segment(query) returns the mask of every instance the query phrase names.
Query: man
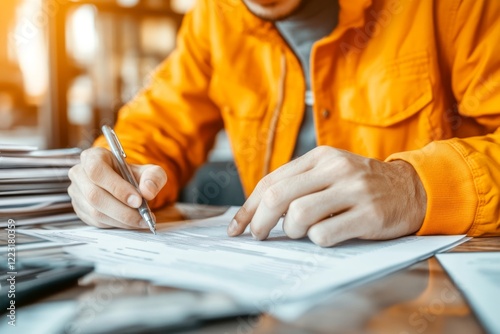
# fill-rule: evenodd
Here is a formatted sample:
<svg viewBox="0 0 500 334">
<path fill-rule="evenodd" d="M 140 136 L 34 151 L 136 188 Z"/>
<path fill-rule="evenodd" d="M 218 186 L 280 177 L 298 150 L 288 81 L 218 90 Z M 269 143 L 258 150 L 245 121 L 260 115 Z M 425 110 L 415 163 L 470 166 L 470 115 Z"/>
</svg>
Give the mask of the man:
<svg viewBox="0 0 500 334">
<path fill-rule="evenodd" d="M 351 238 L 388 239 L 411 234 L 468 234 L 472 236 L 500 235 L 500 84 L 500 1 L 464 0 L 419 1 L 403 0 L 317 0 L 200 0 L 184 20 L 176 51 L 159 68 L 150 86 L 121 111 L 115 128 L 132 162 L 142 195 L 156 207 L 175 201 L 178 191 L 188 180 L 196 167 L 203 163 L 218 131 L 224 126 L 230 139 L 236 162 L 248 199 L 228 227 L 229 236 L 238 236 L 248 226 L 256 239 L 263 240 L 285 212 L 284 232 L 292 238 L 308 237 L 319 246 L 330 246 Z M 135 208 L 140 204 L 139 193 L 118 175 L 110 152 L 102 148 L 93 148 L 82 153 L 82 162 L 70 171 L 72 182 L 69 191 L 76 211 L 84 222 L 99 227 L 146 228 Z M 101 137 L 95 146 L 106 146 Z"/>
</svg>

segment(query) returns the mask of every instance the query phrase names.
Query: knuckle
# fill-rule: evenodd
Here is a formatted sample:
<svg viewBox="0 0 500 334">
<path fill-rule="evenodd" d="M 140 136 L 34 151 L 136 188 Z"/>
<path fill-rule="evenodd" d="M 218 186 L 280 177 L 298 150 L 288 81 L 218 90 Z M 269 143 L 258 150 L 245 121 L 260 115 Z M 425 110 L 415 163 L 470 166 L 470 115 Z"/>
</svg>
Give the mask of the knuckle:
<svg viewBox="0 0 500 334">
<path fill-rule="evenodd" d="M 277 207 L 281 204 L 283 195 L 281 194 L 283 193 L 280 187 L 274 186 L 269 187 L 264 193 L 263 198 L 263 202 L 267 207 L 272 209 Z"/>
<path fill-rule="evenodd" d="M 133 193 L 127 186 L 128 186 L 128 184 L 120 181 L 120 182 L 113 183 L 109 184 L 107 191 L 114 197 L 120 200 L 125 203 L 126 203 L 126 199 Z"/>
<path fill-rule="evenodd" d="M 86 160 L 89 154 L 89 151 L 92 149 L 86 149 L 88 150 L 83 150 L 85 151 L 81 152 L 80 157 L 80 161 L 82 161 Z"/>
<path fill-rule="evenodd" d="M 319 146 L 314 149 L 315 154 L 319 156 L 320 157 L 324 155 L 328 154 L 332 151 L 332 147 L 323 145 L 321 146 Z"/>
<path fill-rule="evenodd" d="M 355 189 L 357 193 L 362 194 L 365 196 L 368 196 L 371 190 L 370 187 L 370 183 L 369 179 L 363 176 L 359 176 L 354 186 L 353 185 L 353 189 Z"/>
<path fill-rule="evenodd" d="M 102 160 L 97 158 L 98 157 L 92 157 L 87 160 L 86 167 L 85 169 L 90 180 L 94 182 L 98 182 L 101 178 L 101 175 L 103 171 L 103 162 Z"/>
<path fill-rule="evenodd" d="M 68 176 L 71 181 L 74 181 L 75 179 L 76 169 L 78 165 L 74 165 L 76 166 L 71 167 L 68 172 Z"/>
<path fill-rule="evenodd" d="M 167 178 L 167 175 L 163 168 L 155 165 L 151 167 L 151 172 L 153 176 L 154 176 L 156 181 L 162 185 L 166 182 Z"/>
<path fill-rule="evenodd" d="M 106 149 L 101 147 L 94 147 L 96 148 L 89 149 L 90 155 L 93 156 L 98 157 L 96 158 L 102 159 L 108 154 L 109 150 Z"/>
<path fill-rule="evenodd" d="M 338 168 L 344 169 L 349 171 L 352 170 L 353 166 L 353 164 L 351 160 L 346 156 L 340 156 L 336 158 L 337 165 L 337 169 Z"/>
<path fill-rule="evenodd" d="M 333 151 L 334 150 L 332 147 L 326 146 L 319 146 L 315 148 L 310 152 L 313 159 L 317 162 L 322 159 L 329 156 Z"/>
<path fill-rule="evenodd" d="M 86 150 L 85 150 L 81 153 L 80 158 L 81 162 L 85 162 L 89 160 L 90 159 L 98 158 L 102 157 L 102 151 L 104 151 L 104 149 L 99 147 L 93 147 L 95 148 L 90 148 Z"/>
<path fill-rule="evenodd" d="M 260 194 L 264 194 L 268 188 L 272 185 L 272 177 L 271 175 L 267 175 L 258 182 L 256 189 Z"/>
<path fill-rule="evenodd" d="M 296 200 L 295 200 L 290 203 L 289 208 L 287 215 L 291 215 L 290 216 L 291 219 L 294 223 L 299 224 L 307 219 L 308 215 L 308 210 L 300 201 Z"/>
<path fill-rule="evenodd" d="M 77 197 L 77 193 L 75 189 L 75 186 L 72 184 L 68 187 L 67 192 L 73 202 L 75 199 L 76 201 Z M 73 205 L 74 203 L 72 202 L 72 203 Z"/>
<path fill-rule="evenodd" d="M 101 199 L 101 190 L 95 187 L 91 187 L 88 191 L 86 197 L 88 202 L 93 206 L 94 206 L 100 203 Z"/>
</svg>

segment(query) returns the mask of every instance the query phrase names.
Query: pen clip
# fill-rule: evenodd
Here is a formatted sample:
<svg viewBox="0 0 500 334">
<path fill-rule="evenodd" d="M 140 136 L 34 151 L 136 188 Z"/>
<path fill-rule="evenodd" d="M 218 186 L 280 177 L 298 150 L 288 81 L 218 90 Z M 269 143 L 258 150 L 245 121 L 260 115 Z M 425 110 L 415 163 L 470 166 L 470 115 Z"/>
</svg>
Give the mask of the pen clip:
<svg viewBox="0 0 500 334">
<path fill-rule="evenodd" d="M 126 158 L 126 155 L 124 150 L 116 134 L 113 129 L 109 128 L 111 129 L 109 129 L 116 147 L 119 151 L 118 153 L 124 158 Z"/>
</svg>

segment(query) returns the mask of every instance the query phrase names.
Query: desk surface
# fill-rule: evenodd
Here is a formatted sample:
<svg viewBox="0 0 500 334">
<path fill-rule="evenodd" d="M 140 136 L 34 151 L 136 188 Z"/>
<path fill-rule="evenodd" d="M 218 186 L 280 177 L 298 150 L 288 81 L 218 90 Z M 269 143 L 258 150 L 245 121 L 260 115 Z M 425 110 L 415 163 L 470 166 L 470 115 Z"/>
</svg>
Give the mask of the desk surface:
<svg viewBox="0 0 500 334">
<path fill-rule="evenodd" d="M 323 333 L 398 333 L 402 334 L 421 333 L 483 333 L 483 330 L 469 306 L 441 266 L 436 258 L 432 258 L 364 285 L 353 288 L 331 297 L 294 322 L 285 324 L 268 315 L 263 315 L 256 317 L 244 317 L 213 322 L 192 330 L 184 330 L 183 333 L 249 333 L 302 333 L 306 332 Z M 174 208 L 165 209 L 156 213 L 159 221 L 171 221 L 200 218 L 222 214 L 226 208 L 216 208 L 188 205 L 179 205 Z M 109 283 L 105 277 L 89 280 L 83 279 L 80 284 L 38 302 L 42 303 L 55 300 L 79 299 L 84 295 L 88 298 L 98 294 L 101 287 Z M 500 251 L 500 238 L 475 238 L 453 249 L 452 252 Z M 127 281 L 123 295 L 145 296 L 171 293 L 173 289 L 151 286 L 148 282 L 136 281 Z"/>
</svg>

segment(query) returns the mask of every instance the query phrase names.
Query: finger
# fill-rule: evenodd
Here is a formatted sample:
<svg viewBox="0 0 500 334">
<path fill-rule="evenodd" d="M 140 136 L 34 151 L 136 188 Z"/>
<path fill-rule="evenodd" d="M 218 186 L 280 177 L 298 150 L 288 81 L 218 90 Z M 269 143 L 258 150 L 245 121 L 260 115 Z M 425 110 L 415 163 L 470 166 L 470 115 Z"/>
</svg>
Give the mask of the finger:
<svg viewBox="0 0 500 334">
<path fill-rule="evenodd" d="M 316 159 L 311 159 L 311 154 L 309 152 L 303 156 L 298 158 L 279 168 L 263 178 L 257 185 L 253 192 L 238 211 L 231 222 L 228 227 L 228 236 L 236 236 L 242 234 L 250 223 L 262 199 L 263 194 L 272 186 L 283 179 L 289 178 L 312 169 L 316 163 Z"/>
<path fill-rule="evenodd" d="M 350 189 L 346 184 L 340 183 L 321 191 L 293 200 L 290 204 L 283 222 L 283 229 L 286 235 L 293 239 L 297 239 L 305 237 L 309 228 L 313 225 L 333 215 L 335 215 L 350 209 L 354 204 Z"/>
<path fill-rule="evenodd" d="M 141 196 L 132 184 L 125 180 L 116 171 L 113 167 L 115 163 L 111 152 L 101 148 L 95 148 L 83 152 L 81 159 L 83 168 L 90 181 L 99 187 L 102 188 L 112 195 L 124 204 L 134 208 L 138 208 L 142 204 L 142 200 Z"/>
<path fill-rule="evenodd" d="M 84 200 L 82 200 L 82 196 L 79 190 L 75 184 L 71 184 L 68 188 L 68 193 L 72 200 L 72 206 L 79 219 L 88 225 L 100 228 L 112 228 L 112 226 L 106 225 L 102 223 L 98 222 L 91 218 L 88 212 L 90 210 L 86 210 L 82 207 L 82 203 L 84 203 Z"/>
<path fill-rule="evenodd" d="M 72 197 L 77 203 L 78 208 L 90 216 L 93 222 L 103 223 L 114 227 L 123 228 L 142 228 L 146 227 L 145 223 L 139 213 L 137 209 L 133 209 L 117 200 L 116 198 L 103 189 L 98 187 L 91 182 L 85 173 L 81 177 L 80 182 L 75 184 L 75 189 L 72 189 Z"/>
<path fill-rule="evenodd" d="M 322 221 L 310 227 L 307 233 L 310 240 L 321 247 L 330 247 L 344 241 L 359 237 L 365 233 L 364 229 L 371 227 L 366 222 L 367 217 L 365 217 L 361 210 L 352 209 L 350 210 Z"/>
<path fill-rule="evenodd" d="M 282 180 L 272 186 L 266 190 L 258 207 L 251 221 L 250 226 L 252 234 L 257 240 L 263 240 L 267 238 L 271 230 L 277 223 L 280 217 L 288 210 L 291 203 L 295 200 L 320 191 L 326 188 L 329 183 L 328 178 L 324 177 L 318 170 L 313 169 L 308 171 Z"/>
<path fill-rule="evenodd" d="M 151 200 L 155 198 L 160 191 L 165 185 L 167 181 L 167 175 L 165 171 L 160 167 L 156 165 L 132 165 L 131 168 L 136 178 L 139 182 L 139 190 L 146 200 Z"/>
<path fill-rule="evenodd" d="M 73 206 L 79 218 L 87 224 L 93 226 L 100 228 L 111 228 L 134 229 L 146 229 L 145 224 L 140 226 L 134 225 L 125 224 L 112 218 L 92 207 L 88 202 L 84 201 L 73 201 Z"/>
<path fill-rule="evenodd" d="M 109 229 L 114 228 L 116 227 L 112 225 L 114 224 L 109 224 L 109 222 L 104 222 L 96 219 L 92 212 L 89 211 L 89 210 L 82 207 L 83 203 L 75 203 L 74 205 L 75 211 L 80 219 L 88 225 L 91 226 L 103 229 Z M 102 217 L 98 218 L 102 220 Z"/>
</svg>

